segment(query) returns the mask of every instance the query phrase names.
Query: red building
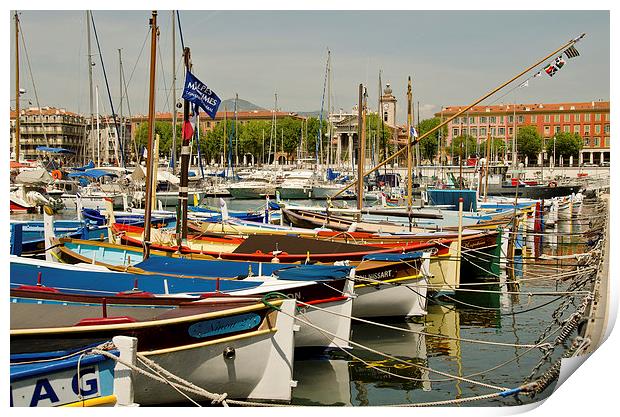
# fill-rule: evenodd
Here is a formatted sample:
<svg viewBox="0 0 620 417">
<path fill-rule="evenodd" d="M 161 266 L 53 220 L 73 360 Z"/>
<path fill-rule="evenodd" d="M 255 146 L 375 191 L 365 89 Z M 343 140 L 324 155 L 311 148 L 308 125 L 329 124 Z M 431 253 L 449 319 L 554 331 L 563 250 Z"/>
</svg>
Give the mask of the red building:
<svg viewBox="0 0 620 417">
<path fill-rule="evenodd" d="M 453 138 L 467 134 L 474 137 L 479 142 L 486 140 L 489 130 L 493 138 L 501 138 L 510 143 L 516 131 L 525 126 L 535 126 L 546 143 L 558 132 L 566 132 L 575 133 L 583 138 L 583 148 L 579 156 L 579 163 L 590 163 L 597 164 L 610 161 L 610 101 L 593 101 L 589 102 L 541 104 L 509 104 L 486 106 L 476 106 L 449 123 L 446 145 L 450 144 Z M 466 106 L 449 106 L 434 115 L 444 120 L 460 111 Z M 542 154 L 538 156 L 538 161 L 528 161 L 529 163 L 547 161 L 550 156 L 546 154 L 544 145 Z M 577 164 L 572 159 L 564 162 L 566 164 Z"/>
</svg>

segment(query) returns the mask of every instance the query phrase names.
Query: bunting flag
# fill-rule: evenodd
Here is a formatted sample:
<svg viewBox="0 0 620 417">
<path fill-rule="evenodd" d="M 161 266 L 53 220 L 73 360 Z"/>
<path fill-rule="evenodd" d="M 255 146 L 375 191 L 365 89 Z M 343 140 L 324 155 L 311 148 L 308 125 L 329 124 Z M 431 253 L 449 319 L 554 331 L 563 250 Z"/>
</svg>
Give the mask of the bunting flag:
<svg viewBox="0 0 620 417">
<path fill-rule="evenodd" d="M 555 61 L 555 65 L 558 69 L 562 68 L 565 63 L 565 61 L 562 57 L 562 55 L 561 55 L 557 57 Z"/>
<path fill-rule="evenodd" d="M 416 131 L 414 126 L 411 126 L 410 129 L 411 137 L 416 138 L 418 137 L 418 135 L 417 131 Z"/>
<path fill-rule="evenodd" d="M 578 51 L 574 46 L 570 46 L 569 48 L 564 51 L 564 52 L 570 60 L 571 57 L 572 58 L 576 57 L 580 55 Z"/>
<path fill-rule="evenodd" d="M 542 75 L 542 71 L 538 71 L 534 76 L 534 78 L 539 77 L 543 76 Z"/>
<path fill-rule="evenodd" d="M 190 121 L 189 120 L 185 121 L 184 121 L 182 129 L 182 136 L 184 141 L 189 141 L 193 136 L 193 127 Z"/>
<path fill-rule="evenodd" d="M 558 70 L 558 68 L 551 64 L 548 65 L 548 66 L 544 68 L 544 70 L 551 78 Z"/>
<path fill-rule="evenodd" d="M 212 119 L 215 119 L 218 107 L 220 106 L 221 100 L 215 93 L 199 80 L 189 71 L 187 71 L 182 98 L 191 102 L 203 109 Z"/>
<path fill-rule="evenodd" d="M 529 85 L 529 79 L 527 80 L 521 84 L 520 83 L 519 88 L 526 87 L 530 86 Z"/>
</svg>

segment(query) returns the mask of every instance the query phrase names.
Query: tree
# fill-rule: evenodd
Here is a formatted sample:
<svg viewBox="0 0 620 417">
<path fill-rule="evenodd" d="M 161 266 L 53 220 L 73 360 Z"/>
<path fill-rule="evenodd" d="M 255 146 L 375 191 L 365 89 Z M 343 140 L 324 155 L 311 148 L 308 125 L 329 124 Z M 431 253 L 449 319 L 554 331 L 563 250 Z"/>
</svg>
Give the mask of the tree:
<svg viewBox="0 0 620 417">
<path fill-rule="evenodd" d="M 511 152 L 511 142 L 507 143 L 505 139 L 501 138 L 491 138 L 491 155 L 502 155 L 507 152 Z M 480 143 L 481 157 L 486 157 L 486 153 L 487 139 Z"/>
<path fill-rule="evenodd" d="M 464 135 L 453 138 L 452 142 L 446 149 L 447 154 L 451 154 L 455 157 L 461 157 L 466 158 L 473 153 L 475 153 L 477 143 L 475 138 L 469 135 Z"/>
<path fill-rule="evenodd" d="M 419 141 L 420 151 L 422 159 L 427 159 L 432 160 L 436 155 L 438 151 L 438 145 L 440 138 L 440 131 L 443 131 L 442 137 L 447 137 L 447 129 L 444 127 L 423 138 Z M 437 117 L 426 119 L 419 122 L 418 127 L 418 135 L 420 137 L 440 125 L 442 121 Z"/>
<path fill-rule="evenodd" d="M 526 126 L 520 128 L 517 134 L 517 150 L 519 154 L 524 157 L 528 156 L 530 160 L 537 158 L 542 149 L 542 139 L 535 126 Z"/>
<path fill-rule="evenodd" d="M 169 155 L 172 145 L 172 124 L 164 121 L 155 121 L 155 134 L 159 136 L 159 155 Z M 147 146 L 148 142 L 148 123 L 145 122 L 140 124 L 136 130 L 135 138 L 139 154 L 143 148 Z M 177 155 L 180 151 L 182 139 L 181 138 L 181 126 L 177 125 Z"/>
<path fill-rule="evenodd" d="M 554 139 L 548 140 L 546 146 L 547 154 L 553 157 L 554 145 L 555 140 L 555 153 L 556 157 L 571 157 L 569 156 L 577 157 L 583 146 L 583 140 L 577 133 L 559 132 L 555 134 Z"/>
</svg>

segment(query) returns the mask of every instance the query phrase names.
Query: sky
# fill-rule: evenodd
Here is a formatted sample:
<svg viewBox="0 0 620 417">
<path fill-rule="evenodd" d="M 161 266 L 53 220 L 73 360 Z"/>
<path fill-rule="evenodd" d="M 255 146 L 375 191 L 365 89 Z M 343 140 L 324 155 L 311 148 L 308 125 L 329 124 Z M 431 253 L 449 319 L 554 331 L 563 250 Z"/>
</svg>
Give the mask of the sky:
<svg viewBox="0 0 620 417">
<path fill-rule="evenodd" d="M 583 32 L 588 35 L 576 45 L 581 56 L 571 60 L 552 78 L 544 75 L 498 99 L 506 90 L 483 103 L 489 104 L 610 100 L 610 24 L 608 11 L 393 11 L 268 11 L 227 11 L 181 10 L 180 19 L 184 43 L 191 48 L 193 73 L 224 99 L 238 96 L 265 108 L 274 107 L 274 93 L 278 94 L 278 108 L 283 111 L 313 111 L 321 109 L 328 48 L 331 52 L 332 83 L 332 109 L 348 111 L 356 104 L 359 83 L 367 85 L 370 110 L 376 110 L 379 69 L 384 83 L 389 82 L 397 99 L 397 121 L 405 123 L 407 76 L 413 77 L 413 102 L 419 105 L 421 118 L 430 117 L 443 106 L 468 104 Z M 89 114 L 87 52 L 85 12 L 68 10 L 43 11 L 23 10 L 20 17 L 26 48 L 20 43 L 20 87 L 28 90 L 21 100 L 36 105 L 32 79 L 41 105 L 60 107 L 79 113 Z M 132 114 L 146 114 L 148 110 L 148 79 L 150 44 L 147 25 L 152 11 L 94 10 L 93 14 L 115 110 L 119 111 L 119 65 L 118 48 L 122 49 L 122 58 Z M 158 14 L 159 41 L 157 61 L 156 111 L 171 111 L 172 46 L 171 11 L 161 9 Z M 96 42 L 93 34 L 94 83 L 99 87 L 99 112 L 110 114 L 110 108 Z M 9 93 L 14 100 L 14 36 L 13 17 L 7 13 L 11 59 Z M 183 83 L 180 38 L 176 36 L 177 98 Z M 327 109 L 327 96 L 322 106 Z M 123 111 L 127 114 L 127 99 Z"/>
</svg>

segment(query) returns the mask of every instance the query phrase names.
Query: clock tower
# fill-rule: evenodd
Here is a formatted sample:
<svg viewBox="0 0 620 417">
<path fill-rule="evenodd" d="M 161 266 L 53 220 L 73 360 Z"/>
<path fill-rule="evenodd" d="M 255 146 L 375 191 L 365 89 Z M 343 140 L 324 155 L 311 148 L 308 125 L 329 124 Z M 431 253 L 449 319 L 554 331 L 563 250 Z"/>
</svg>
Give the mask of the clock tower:
<svg viewBox="0 0 620 417">
<path fill-rule="evenodd" d="M 392 127 L 396 126 L 396 105 L 397 99 L 392 95 L 392 90 L 389 83 L 387 83 L 381 98 L 382 116 L 384 123 Z"/>
</svg>

